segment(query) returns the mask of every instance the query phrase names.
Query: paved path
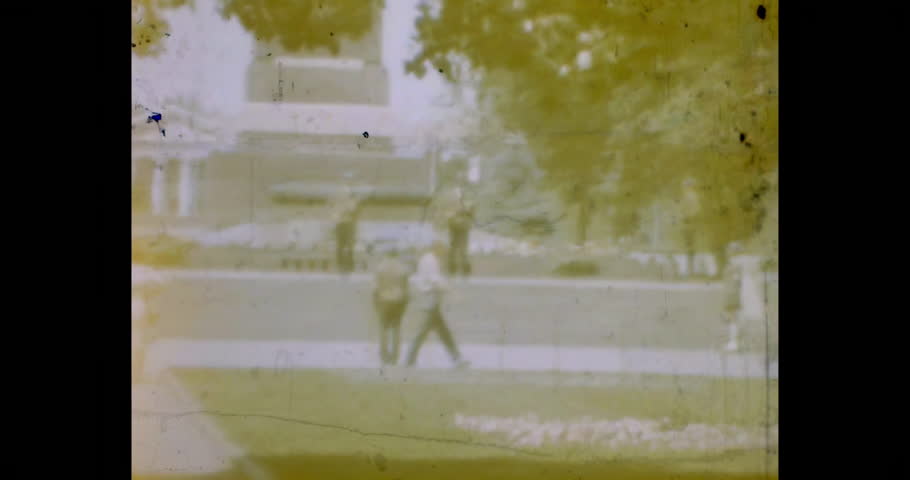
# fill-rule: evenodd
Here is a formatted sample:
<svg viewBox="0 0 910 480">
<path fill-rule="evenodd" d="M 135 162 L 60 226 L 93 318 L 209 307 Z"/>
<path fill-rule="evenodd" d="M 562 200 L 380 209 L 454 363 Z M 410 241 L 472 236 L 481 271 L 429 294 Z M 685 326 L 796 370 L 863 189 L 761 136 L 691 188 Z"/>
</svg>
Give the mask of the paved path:
<svg viewBox="0 0 910 480">
<path fill-rule="evenodd" d="M 565 373 L 570 374 L 657 374 L 661 375 L 742 378 L 778 378 L 778 362 L 768 363 L 761 354 L 732 354 L 709 351 L 595 348 L 544 346 L 509 346 L 470 344 L 460 347 L 465 358 L 471 362 L 470 371 Z M 267 369 L 378 370 L 378 345 L 360 342 L 328 342 L 183 340 L 169 339 L 157 342 L 150 350 L 147 370 L 156 373 L 170 368 Z M 417 368 L 424 370 L 451 369 L 451 362 L 441 345 L 429 343 L 421 350 Z"/>
<path fill-rule="evenodd" d="M 455 280 L 455 285 L 498 286 L 548 287 L 556 287 L 576 289 L 634 289 L 664 291 L 719 291 L 723 286 L 717 282 L 672 282 L 590 279 L 530 278 L 526 277 L 475 277 L 462 280 Z M 284 272 L 221 270 L 185 270 L 173 269 L 159 271 L 168 277 L 177 279 L 212 280 L 276 280 L 314 282 L 331 282 L 360 284 L 371 282 L 372 275 L 366 274 L 353 274 L 345 278 L 337 274 L 309 272 Z"/>
<path fill-rule="evenodd" d="M 444 311 L 458 342 L 469 344 L 529 345 L 696 350 L 714 350 L 724 344 L 726 332 L 720 318 L 723 296 L 718 284 L 595 280 L 481 277 L 454 283 Z M 345 280 L 336 275 L 308 273 L 231 271 L 165 270 L 162 275 L 166 278 L 160 298 L 156 300 L 161 338 L 181 338 L 199 340 L 288 340 L 328 342 L 348 341 L 371 342 L 377 338 L 377 324 L 371 298 L 370 276 L 356 274 Z M 765 353 L 766 327 L 775 344 L 774 316 L 767 322 L 754 318 L 742 325 L 744 351 Z M 409 306 L 403 321 L 403 341 L 410 341 L 422 321 L 419 310 Z"/>
</svg>

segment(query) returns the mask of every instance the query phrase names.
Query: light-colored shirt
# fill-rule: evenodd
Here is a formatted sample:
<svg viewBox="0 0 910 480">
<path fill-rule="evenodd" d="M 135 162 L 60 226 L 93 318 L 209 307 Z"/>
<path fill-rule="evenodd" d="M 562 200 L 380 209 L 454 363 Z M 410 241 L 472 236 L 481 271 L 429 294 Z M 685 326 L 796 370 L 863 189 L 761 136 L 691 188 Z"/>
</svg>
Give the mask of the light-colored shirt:
<svg viewBox="0 0 910 480">
<path fill-rule="evenodd" d="M 439 307 L 442 302 L 443 296 L 447 288 L 447 283 L 445 278 L 442 273 L 439 260 L 433 253 L 428 252 L 421 257 L 418 263 L 416 274 L 413 277 L 415 285 L 419 293 L 417 300 L 417 306 L 424 309 L 431 309 Z"/>
<path fill-rule="evenodd" d="M 743 282 L 743 270 L 742 266 L 728 259 L 728 263 L 725 269 L 724 276 L 725 302 L 725 309 L 731 311 L 738 310 L 741 306 L 741 301 Z"/>
<path fill-rule="evenodd" d="M 445 277 L 443 276 L 439 260 L 434 253 L 427 252 L 419 260 L 416 273 L 414 279 L 417 289 L 422 292 L 427 292 L 436 291 L 441 292 L 445 290 L 447 286 Z"/>
</svg>

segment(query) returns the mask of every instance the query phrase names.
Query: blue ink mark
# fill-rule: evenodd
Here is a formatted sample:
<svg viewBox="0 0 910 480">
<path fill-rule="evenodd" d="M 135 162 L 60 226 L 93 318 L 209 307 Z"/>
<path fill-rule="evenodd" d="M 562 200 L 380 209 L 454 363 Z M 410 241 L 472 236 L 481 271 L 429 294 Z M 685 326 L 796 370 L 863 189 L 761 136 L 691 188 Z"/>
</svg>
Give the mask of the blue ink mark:
<svg viewBox="0 0 910 480">
<path fill-rule="evenodd" d="M 166 137 L 166 130 L 160 126 L 160 122 L 162 119 L 162 114 L 157 112 L 152 112 L 152 114 L 147 117 L 147 124 L 153 121 L 155 122 L 163 136 Z"/>
</svg>

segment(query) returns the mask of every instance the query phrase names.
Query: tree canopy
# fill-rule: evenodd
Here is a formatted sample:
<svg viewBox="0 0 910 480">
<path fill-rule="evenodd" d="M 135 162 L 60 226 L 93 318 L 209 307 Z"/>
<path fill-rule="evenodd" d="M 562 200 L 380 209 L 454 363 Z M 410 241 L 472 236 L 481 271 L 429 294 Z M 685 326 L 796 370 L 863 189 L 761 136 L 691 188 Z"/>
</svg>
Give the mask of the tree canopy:
<svg viewBox="0 0 910 480">
<path fill-rule="evenodd" d="M 131 0 L 132 34 L 132 46 L 134 54 L 141 56 L 151 56 L 158 55 L 162 50 L 162 40 L 168 33 L 169 25 L 162 13 L 167 10 L 193 4 L 193 0 Z"/>
<path fill-rule="evenodd" d="M 269 41 L 278 40 L 283 47 L 290 51 L 305 49 L 325 48 L 334 53 L 338 53 L 341 39 L 346 38 L 358 39 L 368 32 L 374 23 L 374 16 L 380 13 L 385 0 L 217 0 L 223 19 L 237 18 L 246 29 L 260 40 Z M 131 0 L 133 8 L 133 38 L 134 52 L 141 56 L 155 55 L 161 52 L 161 40 L 167 32 L 168 25 L 161 12 L 166 10 L 195 4 L 195 0 Z"/>
<path fill-rule="evenodd" d="M 421 49 L 405 68 L 421 77 L 430 67 L 439 71 L 451 82 L 471 82 L 492 106 L 506 128 L 523 134 L 553 187 L 562 192 L 566 200 L 586 208 L 586 203 L 612 173 L 615 178 L 608 200 L 621 211 L 633 213 L 662 198 L 674 198 L 684 178 L 694 178 L 709 207 L 699 220 L 710 233 L 706 241 L 715 245 L 750 236 L 762 216 L 760 204 L 753 201 L 767 190 L 766 176 L 776 169 L 777 101 L 777 22 L 774 10 L 762 20 L 749 0 L 633 1 L 551 0 L 477 1 L 470 0 L 428 0 L 421 5 L 416 37 Z M 636 215 L 615 215 L 616 222 L 634 221 Z"/>
<path fill-rule="evenodd" d="M 290 51 L 294 51 L 304 48 L 326 48 L 334 54 L 338 53 L 340 45 L 339 40 L 344 37 L 359 38 L 373 27 L 374 16 L 380 14 L 384 0 L 221 0 L 223 7 L 222 13 L 225 18 L 237 17 L 243 26 L 260 39 L 267 41 L 277 39 L 283 47 Z"/>
<path fill-rule="evenodd" d="M 496 0 L 426 0 L 420 5 L 416 39 L 420 49 L 405 68 L 420 77 L 433 68 L 452 83 L 473 86 L 504 130 L 523 136 L 547 182 L 568 204 L 579 206 L 579 227 L 584 227 L 592 216 L 591 199 L 601 197 L 612 207 L 615 232 L 634 230 L 641 211 L 659 201 L 668 215 L 680 196 L 682 181 L 693 178 L 703 201 L 698 220 L 705 248 L 721 249 L 731 241 L 746 240 L 759 230 L 766 216 L 766 196 L 777 180 L 777 83 L 778 45 L 776 2 L 763 2 L 765 15 L 757 15 L 758 0 Z M 278 41 L 285 49 L 324 48 L 337 53 L 342 37 L 359 38 L 368 31 L 384 0 L 215 0 L 224 19 L 235 18 L 259 40 Z M 133 0 L 133 47 L 136 55 L 157 55 L 168 27 L 161 11 L 194 4 L 196 0 Z"/>
</svg>

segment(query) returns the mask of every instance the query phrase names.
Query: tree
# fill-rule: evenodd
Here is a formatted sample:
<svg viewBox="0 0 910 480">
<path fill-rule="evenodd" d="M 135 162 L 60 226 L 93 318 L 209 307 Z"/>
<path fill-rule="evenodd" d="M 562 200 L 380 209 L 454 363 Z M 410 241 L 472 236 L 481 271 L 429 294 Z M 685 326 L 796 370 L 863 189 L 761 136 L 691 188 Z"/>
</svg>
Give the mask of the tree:
<svg viewBox="0 0 910 480">
<path fill-rule="evenodd" d="M 335 55 L 339 52 L 341 38 L 359 38 L 369 31 L 385 0 L 216 0 L 223 18 L 228 19 L 236 17 L 245 28 L 261 40 L 268 41 L 276 39 L 288 50 L 325 48 Z M 134 53 L 141 56 L 158 55 L 162 51 L 161 41 L 167 34 L 168 25 L 163 15 L 163 11 L 188 5 L 195 6 L 195 0 L 132 0 L 133 38 Z"/>
<path fill-rule="evenodd" d="M 193 4 L 193 0 L 131 0 L 132 34 L 132 44 L 133 52 L 139 56 L 152 56 L 160 54 L 163 49 L 161 40 L 169 34 L 168 30 L 169 26 L 162 13 L 167 10 Z"/>
<path fill-rule="evenodd" d="M 745 110 L 734 100 L 777 77 L 766 72 L 759 76 L 745 68 L 741 60 L 759 48 L 770 49 L 776 59 L 776 17 L 750 18 L 750 1 L 696 0 L 687 2 L 629 1 L 575 1 L 525 0 L 488 2 L 451 0 L 424 1 L 417 27 L 421 49 L 405 68 L 421 77 L 429 67 L 442 72 L 449 82 L 476 81 L 481 95 L 491 99 L 504 126 L 525 136 L 552 188 L 560 191 L 565 201 L 578 208 L 576 242 L 584 243 L 592 213 L 592 197 L 607 176 L 619 172 L 615 187 L 606 197 L 625 214 L 612 216 L 616 222 L 635 222 L 635 213 L 661 197 L 672 196 L 683 178 L 693 175 L 716 198 L 731 197 L 726 210 L 704 218 L 705 226 L 722 238 L 731 225 L 747 224 L 742 206 L 733 202 L 775 165 L 777 156 L 762 154 L 752 161 L 755 151 L 770 152 L 774 147 L 750 142 L 752 150 L 734 141 L 735 152 L 724 143 L 731 138 L 738 140 L 739 132 L 731 132 L 728 112 L 741 116 Z M 768 112 L 768 105 L 777 100 L 755 99 L 765 121 L 765 139 L 776 138 L 776 112 Z M 749 31 L 744 41 L 744 23 L 752 21 L 760 26 Z M 748 229 L 739 228 L 731 237 L 747 235 Z"/>
<path fill-rule="evenodd" d="M 374 24 L 375 16 L 380 14 L 384 0 L 221 0 L 223 6 L 222 13 L 226 19 L 236 16 L 244 26 L 259 39 L 267 41 L 277 39 L 283 47 L 291 51 L 303 49 L 327 48 L 332 54 L 338 54 L 340 45 L 339 40 L 344 37 L 359 38 L 366 34 Z"/>
</svg>

